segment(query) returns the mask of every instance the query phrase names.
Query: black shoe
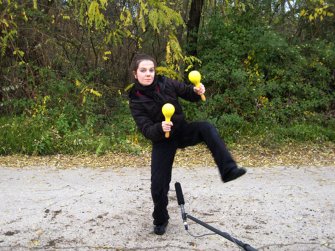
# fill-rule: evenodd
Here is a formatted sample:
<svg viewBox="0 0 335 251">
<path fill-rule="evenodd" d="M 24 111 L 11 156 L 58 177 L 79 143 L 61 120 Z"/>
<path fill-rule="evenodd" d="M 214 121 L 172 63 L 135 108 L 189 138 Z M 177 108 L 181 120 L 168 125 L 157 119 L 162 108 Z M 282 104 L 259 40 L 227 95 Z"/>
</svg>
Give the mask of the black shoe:
<svg viewBox="0 0 335 251">
<path fill-rule="evenodd" d="M 222 179 L 224 183 L 231 181 L 238 178 L 239 177 L 243 175 L 247 172 L 246 169 L 242 168 L 235 168 L 233 169 L 225 175 Z"/>
<path fill-rule="evenodd" d="M 167 221 L 164 223 L 159 225 L 155 225 L 154 228 L 154 233 L 157 235 L 162 235 L 166 232 L 166 228 L 168 224 L 168 221 Z"/>
</svg>

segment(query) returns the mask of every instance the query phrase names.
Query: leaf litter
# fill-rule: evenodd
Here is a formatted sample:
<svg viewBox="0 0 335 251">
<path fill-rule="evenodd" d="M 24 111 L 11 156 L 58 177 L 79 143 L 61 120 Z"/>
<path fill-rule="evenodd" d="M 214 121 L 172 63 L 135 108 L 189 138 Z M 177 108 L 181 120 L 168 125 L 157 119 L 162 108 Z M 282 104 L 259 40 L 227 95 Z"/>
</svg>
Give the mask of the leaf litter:
<svg viewBox="0 0 335 251">
<path fill-rule="evenodd" d="M 249 167 L 293 166 L 313 166 L 317 167 L 324 166 L 335 166 L 335 143 L 325 143 L 321 144 L 288 144 L 284 146 L 272 149 L 255 144 L 232 145 L 231 152 L 234 158 L 240 166 Z M 151 156 L 150 149 L 144 149 L 140 154 L 136 153 L 112 152 L 99 156 L 94 154 L 60 155 L 62 154 L 43 156 L 14 155 L 0 156 L 0 166 L 17 168 L 30 167 L 39 167 L 43 166 L 47 167 L 66 168 L 86 167 L 99 168 L 145 167 L 150 166 L 150 158 Z M 209 151 L 204 144 L 182 149 L 178 149 L 175 159 L 174 167 L 184 167 L 189 168 L 215 166 L 213 159 Z"/>
</svg>

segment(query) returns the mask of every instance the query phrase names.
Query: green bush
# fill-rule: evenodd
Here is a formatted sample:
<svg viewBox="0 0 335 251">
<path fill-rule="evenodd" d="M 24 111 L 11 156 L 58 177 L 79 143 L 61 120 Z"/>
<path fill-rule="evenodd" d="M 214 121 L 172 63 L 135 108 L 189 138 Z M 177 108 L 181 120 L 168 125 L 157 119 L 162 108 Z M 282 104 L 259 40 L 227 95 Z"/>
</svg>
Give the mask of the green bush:
<svg viewBox="0 0 335 251">
<path fill-rule="evenodd" d="M 1 126 L 0 135 L 1 146 L 0 153 L 3 154 L 21 153 L 24 154 L 49 154 L 53 152 L 54 143 L 52 139 L 52 131 L 48 130 L 48 123 L 45 119 L 40 117 L 36 117 L 30 118 L 22 116 L 16 117 L 2 117 L 0 121 Z"/>
<path fill-rule="evenodd" d="M 203 63 L 201 69 L 208 92 L 212 99 L 209 114 L 219 116 L 224 113 L 236 114 L 251 123 L 262 122 L 267 123 L 279 123 L 283 125 L 305 119 L 304 113 L 325 113 L 331 109 L 334 104 L 335 96 L 334 78 L 332 74 L 334 63 L 335 46 L 333 42 L 319 41 L 313 41 L 308 44 L 291 44 L 281 35 L 263 25 L 255 23 L 247 25 L 242 22 L 225 22 L 222 17 L 214 17 L 202 28 L 207 31 L 200 37 L 199 56 Z"/>
<path fill-rule="evenodd" d="M 23 100 L 19 102 L 14 99 L 2 104 L 10 111 L 20 105 L 20 113 L 16 116 L 2 116 L 0 122 L 1 129 L 0 136 L 0 154 L 11 154 L 16 153 L 41 155 L 58 153 L 71 154 L 82 152 L 101 154 L 110 151 L 118 150 L 138 152 L 139 147 L 136 141 L 136 127 L 131 117 L 126 99 L 102 86 L 90 82 L 96 73 L 89 73 L 85 77 L 73 71 L 67 76 L 61 79 L 51 70 L 47 68 L 36 68 L 39 77 L 34 80 L 44 83 L 34 90 L 35 98 L 28 101 Z"/>
</svg>

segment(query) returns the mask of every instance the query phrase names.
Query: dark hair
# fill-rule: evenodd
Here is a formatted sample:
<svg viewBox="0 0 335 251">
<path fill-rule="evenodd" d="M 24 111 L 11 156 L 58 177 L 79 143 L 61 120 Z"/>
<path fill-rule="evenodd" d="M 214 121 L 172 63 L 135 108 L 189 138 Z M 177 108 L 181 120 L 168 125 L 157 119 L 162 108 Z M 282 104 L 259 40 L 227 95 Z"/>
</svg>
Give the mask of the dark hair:
<svg viewBox="0 0 335 251">
<path fill-rule="evenodd" d="M 156 60 L 152 57 L 146 54 L 136 54 L 133 59 L 130 67 L 131 74 L 133 74 L 134 71 L 137 71 L 138 67 L 141 62 L 145 60 L 149 60 L 153 62 L 155 67 L 157 66 Z"/>
</svg>

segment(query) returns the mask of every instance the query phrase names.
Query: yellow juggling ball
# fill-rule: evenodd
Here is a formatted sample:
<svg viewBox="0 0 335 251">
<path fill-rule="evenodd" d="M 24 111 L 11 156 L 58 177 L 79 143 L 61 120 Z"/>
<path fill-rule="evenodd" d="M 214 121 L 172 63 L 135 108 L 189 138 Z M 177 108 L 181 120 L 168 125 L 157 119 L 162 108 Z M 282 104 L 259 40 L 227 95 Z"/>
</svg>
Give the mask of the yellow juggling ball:
<svg viewBox="0 0 335 251">
<path fill-rule="evenodd" d="M 172 117 L 175 111 L 175 107 L 171 104 L 169 103 L 165 103 L 167 104 L 164 104 L 162 108 L 162 112 L 165 118 L 166 123 L 171 121 L 171 117 Z M 170 134 L 170 132 L 165 132 L 165 137 L 168 138 L 169 138 Z"/>
<path fill-rule="evenodd" d="M 190 72 L 188 76 L 189 79 L 192 84 L 196 86 L 194 87 L 199 87 L 201 82 L 201 75 L 199 71 L 194 70 Z M 206 98 L 204 94 L 203 95 L 202 93 L 201 98 L 204 102 L 205 100 L 206 102 Z"/>
</svg>

